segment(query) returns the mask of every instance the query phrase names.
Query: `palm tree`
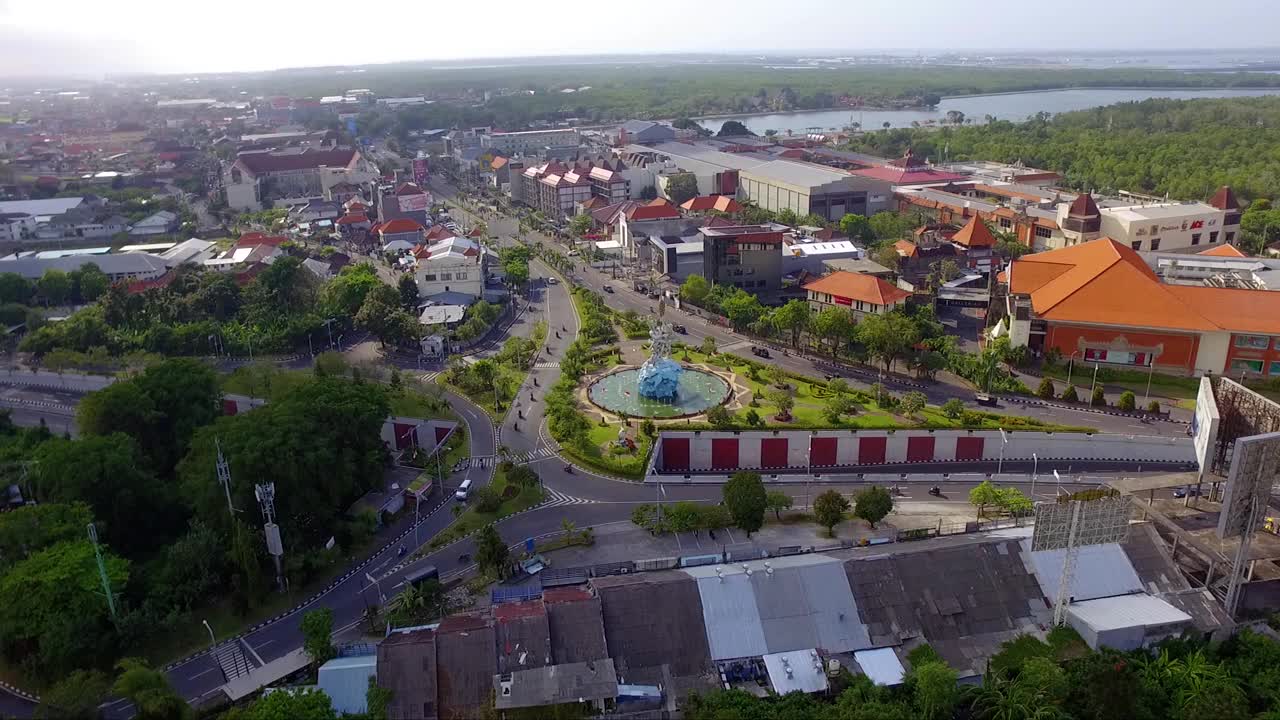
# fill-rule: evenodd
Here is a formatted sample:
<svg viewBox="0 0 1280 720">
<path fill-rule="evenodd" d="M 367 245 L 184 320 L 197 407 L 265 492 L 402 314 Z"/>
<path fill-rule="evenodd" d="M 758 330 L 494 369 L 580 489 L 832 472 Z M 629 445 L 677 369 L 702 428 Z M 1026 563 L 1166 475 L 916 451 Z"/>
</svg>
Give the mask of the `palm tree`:
<svg viewBox="0 0 1280 720">
<path fill-rule="evenodd" d="M 566 543 L 567 543 L 570 537 L 577 529 L 576 523 L 568 519 L 564 519 L 561 523 L 561 527 Z"/>
</svg>

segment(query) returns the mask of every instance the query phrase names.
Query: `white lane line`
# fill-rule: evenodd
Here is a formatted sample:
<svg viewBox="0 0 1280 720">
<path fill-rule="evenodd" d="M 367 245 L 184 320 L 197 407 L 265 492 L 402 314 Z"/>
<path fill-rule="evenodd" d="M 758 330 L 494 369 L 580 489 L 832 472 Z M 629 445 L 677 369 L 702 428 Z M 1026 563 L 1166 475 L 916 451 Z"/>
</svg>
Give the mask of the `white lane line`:
<svg viewBox="0 0 1280 720">
<path fill-rule="evenodd" d="M 242 645 L 253 656 L 260 666 L 264 666 L 266 663 L 251 645 L 242 637 L 238 639 Z"/>
<path fill-rule="evenodd" d="M 193 675 L 189 676 L 188 680 L 194 680 L 212 672 L 216 669 L 214 668 L 209 668 Z"/>
</svg>

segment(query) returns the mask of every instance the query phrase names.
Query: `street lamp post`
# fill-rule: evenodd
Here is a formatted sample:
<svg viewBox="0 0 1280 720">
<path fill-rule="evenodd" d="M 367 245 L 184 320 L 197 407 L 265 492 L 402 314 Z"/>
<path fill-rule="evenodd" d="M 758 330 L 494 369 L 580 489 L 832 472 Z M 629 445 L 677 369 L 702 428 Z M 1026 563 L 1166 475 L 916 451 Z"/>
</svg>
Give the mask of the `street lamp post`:
<svg viewBox="0 0 1280 720">
<path fill-rule="evenodd" d="M 1099 365 L 1096 361 L 1095 364 L 1092 380 L 1090 394 L 1090 403 L 1092 403 L 1093 394 L 1096 390 L 1097 376 Z"/>
<path fill-rule="evenodd" d="M 206 620 L 202 620 L 203 625 L 209 633 L 211 643 L 211 647 L 216 646 L 216 640 L 215 635 L 210 625 Z"/>
<path fill-rule="evenodd" d="M 1146 385 L 1146 390 L 1144 394 L 1144 399 L 1143 403 L 1145 407 L 1149 406 L 1150 400 L 1150 390 L 1156 357 L 1153 355 L 1150 359 L 1148 377 Z"/>
<path fill-rule="evenodd" d="M 1068 374 L 1067 383 L 1070 388 L 1071 382 L 1075 356 L 1079 353 L 1078 349 L 1077 351 L 1073 351 L 1069 357 L 1069 367 Z"/>
<path fill-rule="evenodd" d="M 1001 427 L 1000 431 L 1002 439 L 998 464 L 997 479 L 1002 473 L 1003 463 L 1005 451 L 1005 446 L 1007 445 L 1008 441 L 1007 433 Z"/>
<path fill-rule="evenodd" d="M 1031 488 L 1031 498 L 1033 505 L 1035 501 L 1035 487 L 1038 476 L 1038 455 L 1033 452 L 1033 470 Z"/>
</svg>

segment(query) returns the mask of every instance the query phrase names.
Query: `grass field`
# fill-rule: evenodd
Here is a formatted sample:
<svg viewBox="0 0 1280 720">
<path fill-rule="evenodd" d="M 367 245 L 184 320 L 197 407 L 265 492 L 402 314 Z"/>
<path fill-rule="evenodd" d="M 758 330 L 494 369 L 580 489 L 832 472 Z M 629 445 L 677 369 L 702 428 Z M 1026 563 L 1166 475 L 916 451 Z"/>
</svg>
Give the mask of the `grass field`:
<svg viewBox="0 0 1280 720">
<path fill-rule="evenodd" d="M 222 388 L 224 392 L 262 398 L 269 401 L 281 397 L 315 376 L 310 370 L 287 370 L 268 365 L 257 364 L 242 367 L 223 377 Z M 386 385 L 392 415 L 408 417 L 459 420 L 448 406 L 438 407 L 427 395 L 413 387 L 411 383 L 406 383 L 398 391 Z"/>
<path fill-rule="evenodd" d="M 426 548 L 426 552 L 433 552 L 453 542 L 462 538 L 480 528 L 510 515 L 535 506 L 543 501 L 543 490 L 537 486 L 522 488 L 512 497 L 503 501 L 496 512 L 481 512 L 473 507 L 460 505 L 457 507 L 465 507 L 450 526 L 433 538 Z M 503 493 L 508 486 L 506 475 L 500 468 L 496 470 L 490 486 L 498 493 Z M 421 550 L 414 555 L 426 554 Z"/>
</svg>

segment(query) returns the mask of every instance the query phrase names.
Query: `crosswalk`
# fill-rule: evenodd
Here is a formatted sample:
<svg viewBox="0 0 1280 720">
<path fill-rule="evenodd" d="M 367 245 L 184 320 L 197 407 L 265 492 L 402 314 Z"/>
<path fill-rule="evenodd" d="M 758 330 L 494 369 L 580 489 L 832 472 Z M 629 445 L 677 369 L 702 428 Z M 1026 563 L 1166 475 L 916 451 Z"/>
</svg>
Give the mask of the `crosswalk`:
<svg viewBox="0 0 1280 720">
<path fill-rule="evenodd" d="M 510 460 L 515 464 L 525 464 L 539 460 L 555 457 L 555 453 L 547 447 L 540 447 L 534 450 L 509 456 Z M 491 455 L 472 457 L 468 459 L 466 467 L 487 468 L 495 466 L 503 459 L 498 456 Z"/>
<path fill-rule="evenodd" d="M 597 504 L 595 500 L 571 496 L 551 488 L 546 488 L 547 501 L 540 507 L 545 508 L 551 508 L 576 505 Z"/>
<path fill-rule="evenodd" d="M 557 361 L 540 361 L 534 363 L 534 367 L 538 369 L 551 369 L 560 367 L 560 363 Z"/>
<path fill-rule="evenodd" d="M 419 376 L 420 380 L 424 382 L 434 382 L 442 373 L 438 371 L 424 373 Z"/>
</svg>

